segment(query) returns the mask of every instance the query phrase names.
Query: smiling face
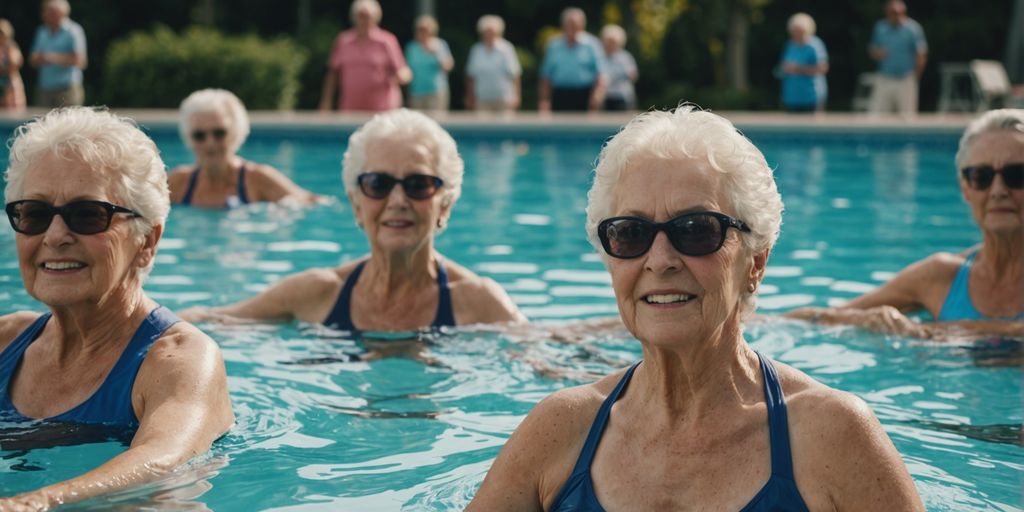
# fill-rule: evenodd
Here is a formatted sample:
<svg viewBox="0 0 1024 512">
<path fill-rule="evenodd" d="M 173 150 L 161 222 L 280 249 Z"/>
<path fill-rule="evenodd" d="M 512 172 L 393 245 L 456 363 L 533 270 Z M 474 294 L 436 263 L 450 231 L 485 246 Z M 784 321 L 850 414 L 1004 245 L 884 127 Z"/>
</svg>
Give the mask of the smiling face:
<svg viewBox="0 0 1024 512">
<path fill-rule="evenodd" d="M 724 244 L 717 252 L 699 257 L 686 256 L 674 249 L 664 232 L 659 232 L 647 253 L 635 259 L 607 259 L 620 314 L 626 326 L 637 339 L 656 346 L 675 347 L 707 340 L 733 321 L 738 329 L 741 297 L 750 282 L 759 280 L 766 260 L 754 258 L 743 247 L 737 231 L 730 228 Z M 722 191 L 725 180 L 702 158 L 666 160 L 646 157 L 632 159 L 620 178 L 613 200 L 613 216 L 638 216 L 658 222 L 664 222 L 681 214 L 694 211 L 713 211 L 735 216 Z"/>
<path fill-rule="evenodd" d="M 107 231 L 90 235 L 82 235 L 70 231 L 61 216 L 55 216 L 46 232 L 32 236 L 16 234 L 16 245 L 23 282 L 30 295 L 51 307 L 73 307 L 83 305 L 98 305 L 136 293 L 142 286 L 137 272 L 146 266 L 155 255 L 155 249 L 162 227 L 157 225 L 151 233 L 141 240 L 131 235 L 129 223 L 137 221 L 124 214 L 115 214 Z M 35 199 L 59 206 L 78 200 L 97 200 L 123 205 L 121 199 L 112 194 L 111 176 L 93 171 L 77 157 L 61 158 L 51 154 L 39 159 L 26 173 L 22 199 Z"/>
<path fill-rule="evenodd" d="M 446 223 L 451 204 L 445 204 L 443 189 L 429 199 L 415 200 L 407 197 L 401 185 L 396 184 L 385 199 L 374 199 L 366 196 L 357 188 L 348 195 L 358 222 L 365 230 L 373 250 L 387 253 L 400 252 L 412 252 L 431 247 L 432 237 L 439 220 Z M 436 158 L 430 147 L 422 141 L 397 140 L 387 137 L 367 142 L 365 167 L 362 172 L 383 172 L 400 179 L 413 174 L 438 175 L 435 165 Z"/>
<path fill-rule="evenodd" d="M 233 154 L 230 147 L 230 141 L 232 133 L 231 119 L 223 112 L 200 112 L 191 116 L 189 126 L 189 135 L 191 147 L 196 156 L 197 162 L 201 165 L 211 162 L 222 161 Z M 214 135 L 214 131 L 223 131 L 226 135 L 219 139 Z M 198 132 L 203 133 L 202 140 L 198 140 L 192 135 Z"/>
<path fill-rule="evenodd" d="M 964 199 L 970 205 L 974 219 L 983 231 L 1013 233 L 1019 233 L 1024 227 L 1024 189 L 1011 189 L 1007 187 L 1001 175 L 997 173 L 990 186 L 984 190 L 974 190 L 961 175 L 959 182 Z M 1024 133 L 1006 130 L 987 132 L 979 135 L 969 149 L 964 167 L 984 165 L 988 165 L 998 170 L 1007 164 L 1024 162 Z"/>
</svg>

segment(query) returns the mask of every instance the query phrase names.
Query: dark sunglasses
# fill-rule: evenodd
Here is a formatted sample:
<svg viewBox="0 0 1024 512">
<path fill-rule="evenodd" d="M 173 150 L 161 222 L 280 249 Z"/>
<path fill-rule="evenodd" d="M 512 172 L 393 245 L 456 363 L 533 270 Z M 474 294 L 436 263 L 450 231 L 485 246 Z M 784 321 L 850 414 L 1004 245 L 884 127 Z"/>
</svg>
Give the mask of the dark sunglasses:
<svg viewBox="0 0 1024 512">
<path fill-rule="evenodd" d="M 192 140 L 197 143 L 201 143 L 205 141 L 208 135 L 217 141 L 223 141 L 227 134 L 227 130 L 222 128 L 216 128 L 208 131 L 200 130 L 193 130 L 190 135 Z"/>
<path fill-rule="evenodd" d="M 664 231 L 672 245 L 678 252 L 690 256 L 701 256 L 713 253 L 722 247 L 726 238 L 728 228 L 732 227 L 744 232 L 750 232 L 750 228 L 742 221 L 717 212 L 695 212 L 681 215 L 662 223 L 656 223 L 644 218 L 628 216 L 605 219 L 598 226 L 598 235 L 607 254 L 613 257 L 624 259 L 636 258 L 646 253 L 650 248 L 658 232 Z"/>
<path fill-rule="evenodd" d="M 411 199 L 418 200 L 424 200 L 433 197 L 443 185 L 443 180 L 436 176 L 420 174 L 413 174 L 400 179 L 383 172 L 369 172 L 358 175 L 357 181 L 362 193 L 368 197 L 375 199 L 385 199 L 390 193 L 396 184 L 400 184 L 406 196 Z"/>
<path fill-rule="evenodd" d="M 21 200 L 6 204 L 5 209 L 12 227 L 16 232 L 28 235 L 38 235 L 47 231 L 55 215 L 60 215 L 70 231 L 78 234 L 89 235 L 103 232 L 109 229 L 114 213 L 125 213 L 135 217 L 142 217 L 138 213 L 126 208 L 101 201 L 89 200 L 76 201 L 57 207 L 40 200 Z"/>
<path fill-rule="evenodd" d="M 1004 183 L 1008 188 L 1015 189 L 1019 189 L 1024 188 L 1024 163 L 1009 163 L 1004 165 L 1001 169 L 996 169 L 992 166 L 988 165 L 972 166 L 961 169 L 961 173 L 963 177 L 973 189 L 980 190 L 985 190 L 989 188 L 993 182 L 996 174 L 1001 174 Z"/>
</svg>

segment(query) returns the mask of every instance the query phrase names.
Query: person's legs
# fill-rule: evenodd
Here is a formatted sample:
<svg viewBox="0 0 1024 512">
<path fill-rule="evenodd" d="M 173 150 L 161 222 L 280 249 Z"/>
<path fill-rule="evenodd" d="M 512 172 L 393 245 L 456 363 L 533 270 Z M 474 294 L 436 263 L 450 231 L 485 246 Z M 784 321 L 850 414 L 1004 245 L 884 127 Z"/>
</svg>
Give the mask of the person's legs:
<svg viewBox="0 0 1024 512">
<path fill-rule="evenodd" d="M 45 90 L 41 89 L 37 91 L 37 105 L 46 108 L 57 108 L 67 106 L 81 106 L 84 102 L 84 88 L 79 84 L 75 84 L 65 89 Z"/>
<path fill-rule="evenodd" d="M 590 88 L 553 88 L 552 97 L 552 111 L 585 111 L 589 109 Z"/>
<path fill-rule="evenodd" d="M 911 74 L 900 81 L 900 86 L 898 100 L 897 104 L 899 109 L 899 113 L 906 117 L 913 117 L 918 111 L 918 83 L 916 77 Z"/>
</svg>

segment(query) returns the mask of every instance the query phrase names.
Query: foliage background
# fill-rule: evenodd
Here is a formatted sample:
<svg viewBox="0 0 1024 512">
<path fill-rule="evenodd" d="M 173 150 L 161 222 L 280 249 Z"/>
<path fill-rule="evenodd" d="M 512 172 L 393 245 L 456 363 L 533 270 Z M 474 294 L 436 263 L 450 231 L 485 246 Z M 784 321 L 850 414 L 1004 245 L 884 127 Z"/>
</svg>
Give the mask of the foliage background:
<svg viewBox="0 0 1024 512">
<path fill-rule="evenodd" d="M 874 22 L 881 18 L 885 0 L 589 0 L 567 1 L 519 0 L 434 0 L 435 13 L 457 62 L 451 76 L 453 108 L 461 108 L 463 67 L 471 45 L 476 41 L 475 22 L 482 14 L 499 14 L 506 20 L 506 37 L 516 45 L 524 59 L 524 109 L 536 106 L 536 73 L 544 37 L 557 30 L 559 13 L 565 6 L 576 5 L 587 11 L 589 31 L 597 32 L 605 21 L 619 21 L 631 36 L 626 48 L 636 56 L 640 67 L 638 94 L 642 107 L 675 105 L 679 100 L 690 100 L 715 109 L 778 109 L 779 83 L 771 74 L 787 36 L 785 26 L 788 17 L 799 10 L 813 15 L 830 55 L 828 110 L 849 110 L 858 74 L 875 69 L 865 50 Z M 204 25 L 230 35 L 255 35 L 270 40 L 289 39 L 304 51 L 296 51 L 296 60 L 309 59 L 301 67 L 296 108 L 316 108 L 327 55 L 336 32 L 348 27 L 349 0 L 148 0 L 140 3 L 117 0 L 71 0 L 73 17 L 87 32 L 90 67 L 86 71 L 87 102 L 122 106 L 166 106 L 167 99 L 144 105 L 116 93 L 126 73 L 110 74 L 107 55 L 112 43 L 137 31 L 152 31 L 160 24 L 180 34 L 193 25 Z M 1003 60 L 1013 0 L 908 0 L 909 15 L 923 25 L 930 45 L 930 56 L 921 87 L 921 110 L 934 110 L 938 95 L 940 62 L 961 62 L 976 58 Z M 39 20 L 40 4 L 34 0 L 0 0 L 0 15 L 14 23 L 17 41 L 27 55 Z M 423 0 L 383 0 L 383 25 L 404 43 L 412 38 L 412 24 Z M 22 70 L 30 99 L 35 81 L 34 69 Z M 221 78 L 210 77 L 202 86 L 223 86 Z M 237 76 L 232 78 L 239 88 L 254 77 Z"/>
</svg>

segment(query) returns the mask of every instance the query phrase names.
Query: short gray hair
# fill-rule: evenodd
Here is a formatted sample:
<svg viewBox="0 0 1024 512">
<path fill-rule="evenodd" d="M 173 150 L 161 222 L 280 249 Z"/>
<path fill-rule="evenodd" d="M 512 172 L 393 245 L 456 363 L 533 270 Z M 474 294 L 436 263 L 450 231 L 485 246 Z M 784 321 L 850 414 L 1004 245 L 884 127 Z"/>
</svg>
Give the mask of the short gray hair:
<svg viewBox="0 0 1024 512">
<path fill-rule="evenodd" d="M 50 155 L 65 159 L 78 158 L 93 172 L 112 176 L 114 199 L 142 216 L 131 224 L 132 235 L 139 238 L 149 234 L 156 225 L 164 225 L 170 209 L 166 170 L 155 143 L 130 119 L 117 116 L 104 109 L 81 107 L 68 107 L 53 110 L 45 115 L 17 128 L 10 146 L 10 163 L 6 173 L 5 202 L 21 199 L 24 193 L 24 182 L 27 171 L 40 160 Z M 144 278 L 151 266 L 140 273 Z"/>
<path fill-rule="evenodd" d="M 808 36 L 814 35 L 816 31 L 816 24 L 813 18 L 809 15 L 802 12 L 798 12 L 790 17 L 787 23 L 787 30 L 791 32 L 795 26 L 803 29 Z"/>
<path fill-rule="evenodd" d="M 1024 133 L 1024 109 L 998 109 L 988 111 L 975 119 L 968 125 L 960 140 L 955 159 L 957 173 L 967 163 L 968 153 L 978 137 L 985 133 L 1004 130 Z"/>
<path fill-rule="evenodd" d="M 771 248 L 779 236 L 783 204 L 773 177 L 773 172 L 760 150 L 725 118 L 691 105 L 682 105 L 671 111 L 654 111 L 642 113 L 634 118 L 602 148 L 596 165 L 594 182 L 588 194 L 586 230 L 589 241 L 603 257 L 607 259 L 597 234 L 597 226 L 601 221 L 614 215 L 613 204 L 615 191 L 631 160 L 643 156 L 667 160 L 684 158 L 705 157 L 713 170 L 723 174 L 727 204 L 734 209 L 736 216 L 750 227 L 751 231 L 741 237 L 744 247 L 753 254 Z M 754 294 L 746 294 L 743 300 L 743 313 L 753 312 L 755 305 Z"/>
<path fill-rule="evenodd" d="M 584 10 L 578 7 L 567 7 L 561 12 L 560 19 L 560 23 L 564 24 L 569 17 L 574 15 L 578 15 L 581 19 L 585 28 L 586 22 L 586 15 Z"/>
<path fill-rule="evenodd" d="M 609 39 L 613 40 L 620 48 L 625 45 L 627 38 L 626 32 L 621 26 L 614 24 L 608 24 L 603 27 L 600 33 L 601 40 Z"/>
<path fill-rule="evenodd" d="M 477 22 L 477 32 L 480 33 L 484 32 L 487 27 L 493 27 L 498 37 L 503 36 L 505 28 L 505 22 L 500 16 L 494 15 L 482 15 Z"/>
<path fill-rule="evenodd" d="M 62 12 L 65 16 L 69 16 L 71 11 L 71 6 L 67 0 L 46 0 L 43 4 L 44 8 L 51 6 L 53 6 Z"/>
<path fill-rule="evenodd" d="M 246 108 L 239 98 L 228 90 L 209 88 L 193 92 L 183 100 L 179 108 L 179 135 L 187 147 L 193 148 L 193 143 L 190 136 L 192 115 L 203 113 L 219 113 L 227 117 L 231 124 L 228 134 L 228 145 L 231 152 L 236 152 L 244 143 L 250 133 L 251 128 Z"/>
<path fill-rule="evenodd" d="M 351 4 L 350 11 L 350 20 L 355 23 L 356 15 L 360 7 L 364 7 L 364 6 L 370 10 L 371 17 L 374 21 L 374 22 L 379 24 L 382 18 L 382 9 L 380 3 L 375 0 L 356 0 Z"/>
<path fill-rule="evenodd" d="M 444 182 L 441 192 L 443 203 L 450 205 L 460 197 L 465 164 L 458 152 L 456 143 L 449 133 L 434 120 L 418 111 L 401 108 L 377 114 L 350 136 L 348 147 L 344 155 L 342 165 L 342 180 L 347 194 L 354 195 L 358 193 L 357 179 L 359 174 L 371 170 L 365 167 L 367 146 L 372 142 L 385 139 L 426 142 L 434 159 L 434 167 L 437 174 Z"/>
<path fill-rule="evenodd" d="M 425 26 L 432 35 L 435 36 L 439 33 L 439 25 L 435 17 L 428 14 L 423 14 L 416 17 L 414 24 L 414 28 L 417 29 L 421 26 Z"/>
</svg>

